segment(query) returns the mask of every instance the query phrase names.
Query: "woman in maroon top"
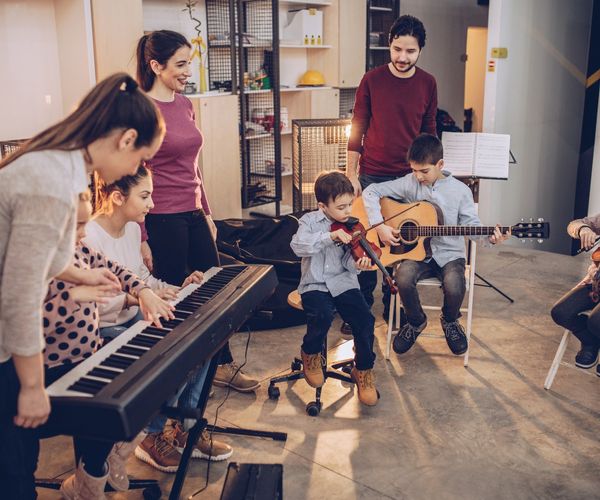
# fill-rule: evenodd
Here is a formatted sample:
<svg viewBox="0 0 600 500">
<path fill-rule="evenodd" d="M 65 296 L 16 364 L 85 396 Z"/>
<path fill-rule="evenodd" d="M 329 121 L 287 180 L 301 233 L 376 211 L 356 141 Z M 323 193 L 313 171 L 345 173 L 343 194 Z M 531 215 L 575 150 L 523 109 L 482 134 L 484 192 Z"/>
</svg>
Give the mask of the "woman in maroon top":
<svg viewBox="0 0 600 500">
<path fill-rule="evenodd" d="M 145 262 L 155 276 L 169 283 L 182 283 L 192 270 L 206 271 L 211 267 L 220 265 L 219 256 L 215 242 L 217 230 L 210 213 L 210 209 L 197 163 L 197 156 L 204 140 L 195 123 L 195 116 L 191 101 L 181 94 L 190 75 L 191 45 L 183 35 L 169 30 L 160 30 L 145 35 L 139 40 L 137 50 L 137 78 L 141 87 L 151 96 L 163 115 L 166 125 L 166 134 L 162 146 L 150 162 L 154 180 L 154 209 L 146 216 L 145 227 L 148 239 L 141 245 Z M 241 392 L 252 392 L 261 384 L 242 373 L 234 362 L 227 344 L 222 351 L 214 381 L 215 385 L 228 386 Z"/>
</svg>

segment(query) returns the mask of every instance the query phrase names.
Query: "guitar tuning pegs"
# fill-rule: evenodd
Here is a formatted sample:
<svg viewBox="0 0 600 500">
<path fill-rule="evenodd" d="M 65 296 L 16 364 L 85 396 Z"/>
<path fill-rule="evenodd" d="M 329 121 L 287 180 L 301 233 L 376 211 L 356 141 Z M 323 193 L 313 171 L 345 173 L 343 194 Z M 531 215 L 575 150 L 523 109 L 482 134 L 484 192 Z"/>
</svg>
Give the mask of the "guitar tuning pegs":
<svg viewBox="0 0 600 500">
<path fill-rule="evenodd" d="M 544 241 L 543 239 L 537 239 L 538 244 L 542 244 Z"/>
<path fill-rule="evenodd" d="M 533 218 L 530 217 L 529 220 L 530 223 L 533 222 Z"/>
<path fill-rule="evenodd" d="M 521 217 L 520 222 L 524 222 L 524 218 L 522 218 Z"/>
<path fill-rule="evenodd" d="M 544 223 L 544 218 L 538 218 L 538 222 L 542 223 L 543 221 Z"/>
</svg>

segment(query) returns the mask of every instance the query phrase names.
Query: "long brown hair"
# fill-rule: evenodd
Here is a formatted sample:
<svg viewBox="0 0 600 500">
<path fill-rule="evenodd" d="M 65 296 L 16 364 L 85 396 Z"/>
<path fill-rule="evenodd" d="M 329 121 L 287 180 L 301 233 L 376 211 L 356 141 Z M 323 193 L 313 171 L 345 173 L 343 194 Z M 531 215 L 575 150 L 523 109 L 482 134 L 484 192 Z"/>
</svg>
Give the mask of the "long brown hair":
<svg viewBox="0 0 600 500">
<path fill-rule="evenodd" d="M 45 150 L 57 150 L 70 151 L 85 148 L 96 140 L 106 136 L 115 129 L 135 129 L 138 134 L 134 144 L 136 148 L 150 145 L 157 136 L 165 132 L 165 125 L 162 116 L 152 101 L 138 86 L 134 79 L 125 73 L 116 73 L 97 84 L 84 98 L 75 111 L 61 121 L 33 137 L 22 145 L 18 150 L 0 162 L 0 169 L 26 153 Z"/>
<path fill-rule="evenodd" d="M 137 80 L 144 91 L 149 91 L 153 86 L 156 76 L 152 70 L 150 64 L 151 60 L 156 60 L 160 65 L 165 65 L 168 61 L 180 47 L 185 46 L 192 48 L 190 43 L 182 34 L 169 30 L 157 30 L 143 36 L 139 39 L 136 51 L 137 61 Z"/>
</svg>

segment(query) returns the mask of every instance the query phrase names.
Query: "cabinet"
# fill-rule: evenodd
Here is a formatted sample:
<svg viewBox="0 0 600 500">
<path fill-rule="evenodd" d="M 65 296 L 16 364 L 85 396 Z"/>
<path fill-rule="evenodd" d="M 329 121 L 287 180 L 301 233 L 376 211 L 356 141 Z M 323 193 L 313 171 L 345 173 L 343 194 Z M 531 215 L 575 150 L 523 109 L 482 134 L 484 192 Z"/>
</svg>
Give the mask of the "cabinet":
<svg viewBox="0 0 600 500">
<path fill-rule="evenodd" d="M 400 0 L 367 0 L 367 20 L 366 24 L 367 28 L 366 39 L 366 71 L 389 62 L 389 46 L 388 39 L 390 27 L 399 16 L 400 4 Z"/>
</svg>

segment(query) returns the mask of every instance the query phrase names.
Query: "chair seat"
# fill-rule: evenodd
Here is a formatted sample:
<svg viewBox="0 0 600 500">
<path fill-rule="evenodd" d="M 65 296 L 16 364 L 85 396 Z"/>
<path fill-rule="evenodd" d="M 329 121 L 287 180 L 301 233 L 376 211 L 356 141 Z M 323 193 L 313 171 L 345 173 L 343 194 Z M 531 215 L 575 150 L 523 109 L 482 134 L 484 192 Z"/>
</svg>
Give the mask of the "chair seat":
<svg viewBox="0 0 600 500">
<path fill-rule="evenodd" d="M 293 308 L 300 310 L 303 310 L 301 296 L 297 290 L 294 290 L 288 294 L 287 301 L 288 305 L 289 305 Z"/>
<path fill-rule="evenodd" d="M 434 277 L 425 278 L 418 281 L 418 285 L 431 286 L 441 286 L 441 282 L 438 278 Z M 465 274 L 467 291 L 469 290 L 470 284 L 470 265 L 465 265 Z"/>
</svg>

